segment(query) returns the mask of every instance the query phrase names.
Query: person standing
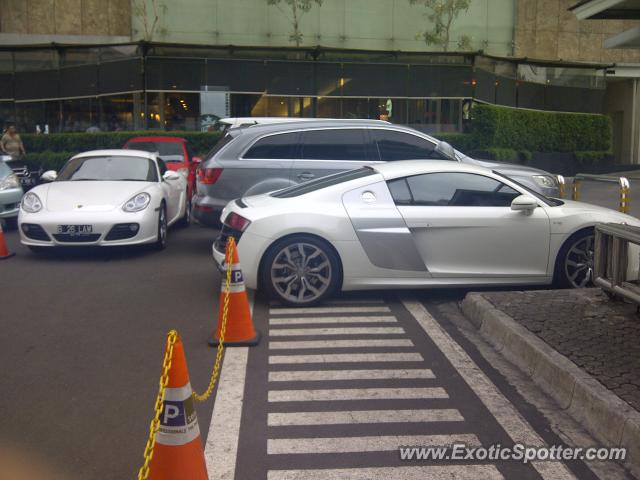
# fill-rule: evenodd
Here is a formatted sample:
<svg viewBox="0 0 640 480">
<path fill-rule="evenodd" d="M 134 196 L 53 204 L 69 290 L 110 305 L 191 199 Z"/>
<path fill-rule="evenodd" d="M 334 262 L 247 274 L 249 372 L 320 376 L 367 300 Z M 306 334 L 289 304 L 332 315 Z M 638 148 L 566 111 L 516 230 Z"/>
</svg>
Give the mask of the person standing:
<svg viewBox="0 0 640 480">
<path fill-rule="evenodd" d="M 15 158 L 26 154 L 26 152 L 22 141 L 14 125 L 10 125 L 0 140 L 0 149 L 5 153 L 10 155 Z"/>
</svg>

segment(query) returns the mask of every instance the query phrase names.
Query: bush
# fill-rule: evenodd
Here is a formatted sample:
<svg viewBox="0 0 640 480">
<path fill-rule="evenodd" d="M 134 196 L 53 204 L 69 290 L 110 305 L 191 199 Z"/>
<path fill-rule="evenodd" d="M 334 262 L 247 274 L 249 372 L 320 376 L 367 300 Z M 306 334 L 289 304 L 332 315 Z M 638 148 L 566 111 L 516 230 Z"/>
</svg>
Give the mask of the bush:
<svg viewBox="0 0 640 480">
<path fill-rule="evenodd" d="M 576 151 L 574 154 L 576 159 L 580 165 L 587 166 L 595 166 L 607 161 L 611 160 L 612 154 L 608 151 Z"/>
<path fill-rule="evenodd" d="M 611 146 L 611 128 L 609 116 L 593 114 L 565 113 L 525 110 L 481 104 L 474 107 L 472 111 L 472 141 L 477 149 L 498 148 L 506 148 L 521 151 L 552 152 L 598 151 L 609 151 Z"/>
<path fill-rule="evenodd" d="M 21 134 L 22 139 L 28 152 L 40 153 L 45 152 L 69 152 L 78 153 L 90 150 L 120 148 L 131 138 L 139 136 L 169 136 L 186 138 L 190 145 L 195 155 L 203 155 L 211 149 L 221 136 L 220 132 L 203 133 L 199 132 L 186 132 L 178 131 L 174 132 L 132 131 L 130 132 L 86 133 L 58 133 L 46 135 L 40 134 Z"/>
<path fill-rule="evenodd" d="M 472 158 L 488 160 L 492 160 L 500 162 L 505 162 L 516 163 L 520 161 L 521 157 L 517 151 L 509 148 L 487 148 L 482 150 L 476 150 L 469 153 Z"/>
</svg>

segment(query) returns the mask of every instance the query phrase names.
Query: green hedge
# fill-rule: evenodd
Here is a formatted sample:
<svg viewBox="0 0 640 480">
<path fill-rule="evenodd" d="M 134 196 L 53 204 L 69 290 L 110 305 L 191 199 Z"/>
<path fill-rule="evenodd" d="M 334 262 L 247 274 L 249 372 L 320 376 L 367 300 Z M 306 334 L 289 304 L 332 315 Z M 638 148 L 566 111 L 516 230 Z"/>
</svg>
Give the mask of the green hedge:
<svg viewBox="0 0 640 480">
<path fill-rule="evenodd" d="M 609 151 L 611 147 L 611 126 L 609 116 L 594 114 L 564 113 L 526 110 L 488 105 L 476 105 L 472 111 L 472 142 L 477 149 L 504 148 L 541 152 Z"/>
<path fill-rule="evenodd" d="M 77 153 L 90 150 L 110 148 L 121 148 L 128 139 L 139 136 L 167 136 L 182 137 L 187 139 L 195 155 L 202 155 L 212 148 L 221 136 L 220 132 L 205 133 L 197 132 L 185 132 L 179 131 L 173 132 L 131 131 L 129 132 L 89 133 L 59 133 L 46 135 L 26 134 L 21 135 L 27 152 L 39 153 L 44 152 L 72 152 Z"/>
</svg>

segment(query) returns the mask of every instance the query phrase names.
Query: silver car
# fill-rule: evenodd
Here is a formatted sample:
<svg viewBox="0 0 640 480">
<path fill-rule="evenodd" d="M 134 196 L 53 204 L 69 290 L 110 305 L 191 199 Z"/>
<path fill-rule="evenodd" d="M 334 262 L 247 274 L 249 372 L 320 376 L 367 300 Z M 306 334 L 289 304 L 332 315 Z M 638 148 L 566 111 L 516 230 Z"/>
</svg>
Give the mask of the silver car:
<svg viewBox="0 0 640 480">
<path fill-rule="evenodd" d="M 12 170 L 4 161 L 0 160 L 0 219 L 5 220 L 9 227 L 15 228 L 19 211 L 20 203 L 23 193 L 23 191 L 19 180 Z"/>
<path fill-rule="evenodd" d="M 202 224 L 217 226 L 221 210 L 232 199 L 269 192 L 334 173 L 388 161 L 407 160 L 447 160 L 491 168 L 547 196 L 556 197 L 560 194 L 556 178 L 547 172 L 524 166 L 475 160 L 459 152 L 446 143 L 413 129 L 376 120 L 318 120 L 312 121 L 259 125 L 230 130 L 211 151 L 201 166 L 197 181 L 197 191 L 193 204 L 193 216 Z"/>
</svg>

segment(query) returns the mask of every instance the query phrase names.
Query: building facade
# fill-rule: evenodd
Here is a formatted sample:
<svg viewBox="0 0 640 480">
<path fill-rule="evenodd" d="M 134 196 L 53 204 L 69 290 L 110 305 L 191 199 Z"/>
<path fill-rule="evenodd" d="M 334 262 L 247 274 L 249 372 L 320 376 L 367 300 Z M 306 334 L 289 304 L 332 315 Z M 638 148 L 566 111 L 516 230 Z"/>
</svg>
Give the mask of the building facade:
<svg viewBox="0 0 640 480">
<path fill-rule="evenodd" d="M 421 3 L 407 0 L 325 0 L 311 4 L 310 10 L 294 12 L 286 1 L 272 6 L 265 0 L 48 0 L 36 2 L 0 1 L 0 103 L 0 121 L 17 123 L 22 131 L 74 132 L 96 127 L 104 131 L 140 129 L 206 130 L 218 116 L 281 116 L 363 118 L 385 118 L 429 132 L 463 132 L 471 101 L 484 102 L 522 108 L 577 112 L 613 112 L 618 99 L 612 97 L 606 74 L 612 64 L 600 44 L 587 55 L 580 42 L 592 39 L 577 20 L 570 27 L 566 0 L 472 0 L 452 18 L 447 31 L 435 27 L 449 19 L 435 15 Z M 567 48 L 570 33 L 578 49 Z M 634 59 L 623 50 L 621 58 Z"/>
</svg>

